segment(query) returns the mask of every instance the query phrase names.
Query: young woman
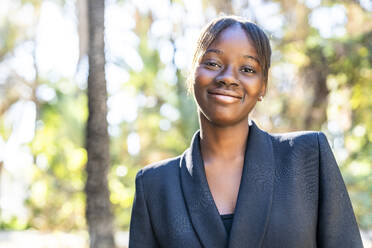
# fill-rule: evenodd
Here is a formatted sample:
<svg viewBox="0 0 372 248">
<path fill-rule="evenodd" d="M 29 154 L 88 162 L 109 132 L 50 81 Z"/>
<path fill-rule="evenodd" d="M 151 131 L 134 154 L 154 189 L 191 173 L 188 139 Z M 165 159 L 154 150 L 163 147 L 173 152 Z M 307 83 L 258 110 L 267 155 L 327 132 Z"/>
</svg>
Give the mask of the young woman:
<svg viewBox="0 0 372 248">
<path fill-rule="evenodd" d="M 271 52 L 268 38 L 257 25 L 237 17 L 221 17 L 210 22 L 200 35 L 194 57 L 190 86 L 198 107 L 200 131 L 196 132 L 189 148 L 180 156 L 150 165 L 139 171 L 136 178 L 136 192 L 131 219 L 129 248 L 138 248 L 162 247 L 171 248 L 195 248 L 202 247 L 211 248 L 276 247 L 280 248 L 335 247 L 360 248 L 362 244 L 358 228 L 350 201 L 341 175 L 325 135 L 320 132 L 297 132 L 273 135 L 261 130 L 253 121 L 249 121 L 248 117 L 257 102 L 262 100 L 266 91 Z"/>
</svg>

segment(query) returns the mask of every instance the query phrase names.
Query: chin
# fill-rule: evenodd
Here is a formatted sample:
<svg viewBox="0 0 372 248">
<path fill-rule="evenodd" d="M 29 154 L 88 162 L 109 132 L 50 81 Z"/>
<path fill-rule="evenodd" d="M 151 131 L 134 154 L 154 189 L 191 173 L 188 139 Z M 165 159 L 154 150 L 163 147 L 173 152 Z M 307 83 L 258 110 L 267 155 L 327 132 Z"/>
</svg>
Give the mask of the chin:
<svg viewBox="0 0 372 248">
<path fill-rule="evenodd" d="M 210 115 L 206 115 L 202 113 L 200 114 L 210 123 L 215 126 L 222 127 L 227 127 L 236 125 L 244 121 L 248 122 L 248 115 L 240 116 L 232 115 L 231 113 L 223 115 L 221 114 L 217 114 L 215 113 Z"/>
</svg>

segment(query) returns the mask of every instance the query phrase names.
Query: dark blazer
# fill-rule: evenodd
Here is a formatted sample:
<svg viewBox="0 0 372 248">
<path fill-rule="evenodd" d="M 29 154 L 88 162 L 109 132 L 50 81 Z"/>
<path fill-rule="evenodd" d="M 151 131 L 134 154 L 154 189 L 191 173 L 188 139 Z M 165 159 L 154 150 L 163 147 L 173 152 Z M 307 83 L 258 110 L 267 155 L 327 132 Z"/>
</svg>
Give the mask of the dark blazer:
<svg viewBox="0 0 372 248">
<path fill-rule="evenodd" d="M 333 247 L 358 248 L 363 246 L 351 203 L 338 167 L 325 135 L 320 132 L 295 132 L 283 134 L 270 134 L 259 129 L 254 122 L 250 122 L 249 132 L 241 181 L 229 240 L 211 193 L 207 182 L 199 144 L 199 131 L 194 135 L 191 145 L 181 156 L 152 164 L 139 171 L 136 177 L 136 191 L 130 226 L 129 248 L 149 248 L 154 247 L 177 248 L 227 248 L 259 247 L 282 248 Z"/>
</svg>

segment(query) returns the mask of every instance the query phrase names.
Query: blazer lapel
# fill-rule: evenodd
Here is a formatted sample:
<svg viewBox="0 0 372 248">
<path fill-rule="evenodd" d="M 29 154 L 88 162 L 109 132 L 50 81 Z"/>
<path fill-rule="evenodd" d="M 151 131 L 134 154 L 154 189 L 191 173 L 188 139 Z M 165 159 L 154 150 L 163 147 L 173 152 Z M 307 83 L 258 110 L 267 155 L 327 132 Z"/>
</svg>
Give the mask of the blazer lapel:
<svg viewBox="0 0 372 248">
<path fill-rule="evenodd" d="M 195 133 L 191 143 L 191 147 L 185 151 L 180 160 L 182 188 L 185 200 L 193 226 L 203 246 L 207 248 L 226 248 L 229 243 L 229 248 L 254 247 L 261 247 L 269 219 L 272 202 L 274 182 L 274 162 L 272 145 L 271 140 L 268 134 L 258 128 L 253 121 L 250 125 L 242 175 L 229 242 L 227 239 L 227 234 L 209 188 L 205 173 L 204 166 L 200 150 L 200 140 L 199 131 Z"/>
<path fill-rule="evenodd" d="M 181 169 L 181 181 L 183 193 L 192 223 L 195 230 L 203 246 L 209 248 L 226 248 L 227 244 L 227 234 L 220 217 L 208 185 L 205 173 L 204 166 L 200 150 L 200 140 L 199 131 L 195 133 L 192 141 L 191 146 L 182 156 L 180 163 Z"/>
<path fill-rule="evenodd" d="M 230 235 L 229 248 L 254 247 L 261 247 L 270 216 L 273 195 L 274 179 L 274 161 L 272 143 L 268 134 L 258 128 L 253 121 L 250 126 L 246 150 L 244 165 L 233 222 Z"/>
</svg>

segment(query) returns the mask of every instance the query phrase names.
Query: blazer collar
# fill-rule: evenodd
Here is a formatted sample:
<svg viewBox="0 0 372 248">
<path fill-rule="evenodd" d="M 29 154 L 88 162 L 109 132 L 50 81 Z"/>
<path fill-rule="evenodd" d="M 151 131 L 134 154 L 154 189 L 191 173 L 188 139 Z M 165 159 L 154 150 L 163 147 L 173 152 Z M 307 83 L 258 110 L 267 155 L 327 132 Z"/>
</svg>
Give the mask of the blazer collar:
<svg viewBox="0 0 372 248">
<path fill-rule="evenodd" d="M 224 248 L 228 247 L 233 248 L 237 248 L 242 246 L 242 244 L 252 247 L 261 247 L 270 214 L 272 202 L 274 179 L 274 165 L 273 152 L 271 140 L 268 134 L 258 128 L 254 122 L 250 122 L 249 132 L 244 161 L 242 176 L 229 240 L 227 240 L 227 234 L 209 188 L 205 173 L 203 162 L 200 149 L 200 131 L 196 132 L 192 140 L 190 148 L 185 151 L 180 160 L 182 189 L 191 220 L 195 230 L 198 235 L 200 240 L 204 247 Z"/>
</svg>

